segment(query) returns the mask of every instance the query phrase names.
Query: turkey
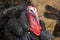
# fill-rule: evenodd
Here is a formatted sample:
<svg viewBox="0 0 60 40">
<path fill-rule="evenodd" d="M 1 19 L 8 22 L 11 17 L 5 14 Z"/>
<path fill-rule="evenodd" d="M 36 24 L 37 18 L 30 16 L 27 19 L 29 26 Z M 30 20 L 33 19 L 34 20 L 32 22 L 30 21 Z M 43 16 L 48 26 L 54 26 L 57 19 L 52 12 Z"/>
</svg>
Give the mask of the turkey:
<svg viewBox="0 0 60 40">
<path fill-rule="evenodd" d="M 0 39 L 3 40 L 51 40 L 51 37 L 49 33 L 45 31 L 47 30 L 46 29 L 43 22 L 39 21 L 38 17 L 37 10 L 36 8 L 32 6 L 28 6 L 26 9 L 26 7 L 18 6 L 14 6 L 12 7 L 11 7 L 3 11 L 2 15 L 0 17 L 0 23 L 1 21 L 0 26 L 0 31 L 1 29 L 0 34 L 1 39 L 0 37 Z"/>
</svg>

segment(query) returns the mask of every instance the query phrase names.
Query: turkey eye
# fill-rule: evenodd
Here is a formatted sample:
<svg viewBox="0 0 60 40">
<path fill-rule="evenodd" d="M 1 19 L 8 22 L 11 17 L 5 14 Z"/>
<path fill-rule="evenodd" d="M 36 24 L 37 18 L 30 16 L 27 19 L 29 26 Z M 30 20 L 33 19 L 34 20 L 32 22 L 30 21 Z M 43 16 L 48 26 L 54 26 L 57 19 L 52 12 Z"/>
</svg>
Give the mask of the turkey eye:
<svg viewBox="0 0 60 40">
<path fill-rule="evenodd" d="M 30 12 L 33 12 L 33 10 L 30 10 Z"/>
</svg>

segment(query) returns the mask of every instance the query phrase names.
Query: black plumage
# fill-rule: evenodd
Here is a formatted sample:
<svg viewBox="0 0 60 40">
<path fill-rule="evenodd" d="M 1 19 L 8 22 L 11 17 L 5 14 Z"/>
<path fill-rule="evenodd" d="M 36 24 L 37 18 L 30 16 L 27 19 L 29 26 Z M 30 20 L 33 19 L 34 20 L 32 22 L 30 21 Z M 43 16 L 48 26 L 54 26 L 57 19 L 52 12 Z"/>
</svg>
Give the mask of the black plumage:
<svg viewBox="0 0 60 40">
<path fill-rule="evenodd" d="M 7 34 L 8 36 L 7 37 L 10 36 L 8 34 L 10 34 L 11 33 L 15 35 L 21 35 L 23 31 L 23 30 L 28 30 L 29 27 L 29 23 L 28 23 L 27 15 L 26 15 L 26 10 L 25 7 L 22 7 L 22 6 L 16 6 L 16 7 L 12 7 L 8 9 L 3 11 L 3 14 L 1 16 L 0 20 L 2 24 L 1 24 L 2 25 L 1 28 L 3 30 L 3 34 L 2 35 L 4 35 Z M 2 40 L 5 37 L 3 36 Z M 5 19 L 7 19 L 5 20 Z M 3 22 L 3 21 L 5 21 Z M 7 33 L 9 33 L 7 34 Z M 3 16 L 2 16 L 3 15 Z M 2 20 L 3 20 L 3 21 Z M 4 26 L 3 26 L 4 25 Z M 25 32 L 25 31 L 24 31 Z"/>
<path fill-rule="evenodd" d="M 1 39 L 0 37 L 0 39 L 3 40 L 51 40 L 51 38 L 48 32 L 46 32 L 45 23 L 42 21 L 40 21 L 40 25 L 41 25 L 43 29 L 42 29 L 40 37 L 38 37 L 31 32 L 29 30 L 30 25 L 29 24 L 29 20 L 28 20 L 26 7 L 18 6 L 15 6 L 11 7 L 7 9 L 2 12 L 4 14 L 1 14 L 0 19 L 0 23 L 1 21 L 0 26 L 0 31 L 1 29 L 0 34 Z M 45 38 L 44 39 L 44 37 L 45 37 Z"/>
</svg>

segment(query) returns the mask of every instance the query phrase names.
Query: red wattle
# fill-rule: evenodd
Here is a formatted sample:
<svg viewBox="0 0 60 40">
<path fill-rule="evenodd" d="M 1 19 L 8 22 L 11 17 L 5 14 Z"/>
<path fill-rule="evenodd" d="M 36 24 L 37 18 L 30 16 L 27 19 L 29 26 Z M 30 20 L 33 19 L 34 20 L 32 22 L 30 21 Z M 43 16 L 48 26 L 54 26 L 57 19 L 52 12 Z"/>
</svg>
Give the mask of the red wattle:
<svg viewBox="0 0 60 40">
<path fill-rule="evenodd" d="M 34 17 L 29 13 L 28 12 L 28 16 L 30 25 L 30 31 L 34 33 L 36 36 L 40 36 L 41 29 L 42 29 L 40 25 Z"/>
</svg>

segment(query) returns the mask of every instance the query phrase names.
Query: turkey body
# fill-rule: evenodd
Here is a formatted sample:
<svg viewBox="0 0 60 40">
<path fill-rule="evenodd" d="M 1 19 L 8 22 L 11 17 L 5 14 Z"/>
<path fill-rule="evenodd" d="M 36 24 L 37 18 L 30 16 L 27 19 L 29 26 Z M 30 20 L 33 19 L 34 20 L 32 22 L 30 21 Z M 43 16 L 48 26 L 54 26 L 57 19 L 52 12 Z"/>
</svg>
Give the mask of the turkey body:
<svg viewBox="0 0 60 40">
<path fill-rule="evenodd" d="M 41 32 L 40 37 L 38 37 L 31 32 L 29 30 L 30 25 L 29 22 L 27 15 L 27 12 L 25 7 L 19 6 L 14 6 L 12 7 L 11 7 L 3 11 L 3 13 L 0 17 L 0 28 L 1 32 L 0 30 L 0 36 L 1 38 L 0 39 L 3 40 L 51 40 L 50 34 L 47 32 L 46 31 L 45 25 L 44 22 L 40 21 L 40 24 L 42 27 L 43 28 Z"/>
<path fill-rule="evenodd" d="M 23 30 L 25 32 L 24 30 L 27 30 L 29 26 L 28 20 L 27 17 L 25 8 L 20 6 L 15 6 L 17 7 L 12 7 L 8 9 L 3 11 L 3 16 L 0 17 L 1 18 L 0 21 L 2 24 L 0 25 L 1 27 L 1 31 L 4 31 L 2 32 L 1 33 L 1 37 L 2 35 L 1 40 L 16 40 L 18 39 L 14 36 L 13 35 L 19 36 L 19 37 L 23 34 Z M 6 22 L 5 20 L 6 18 Z M 4 22 L 3 23 L 3 21 L 4 21 Z M 4 26 L 3 27 L 3 25 L 4 25 Z M 15 38 L 14 39 L 14 37 L 15 37 Z M 19 38 L 19 40 L 20 40 L 20 39 Z"/>
</svg>

